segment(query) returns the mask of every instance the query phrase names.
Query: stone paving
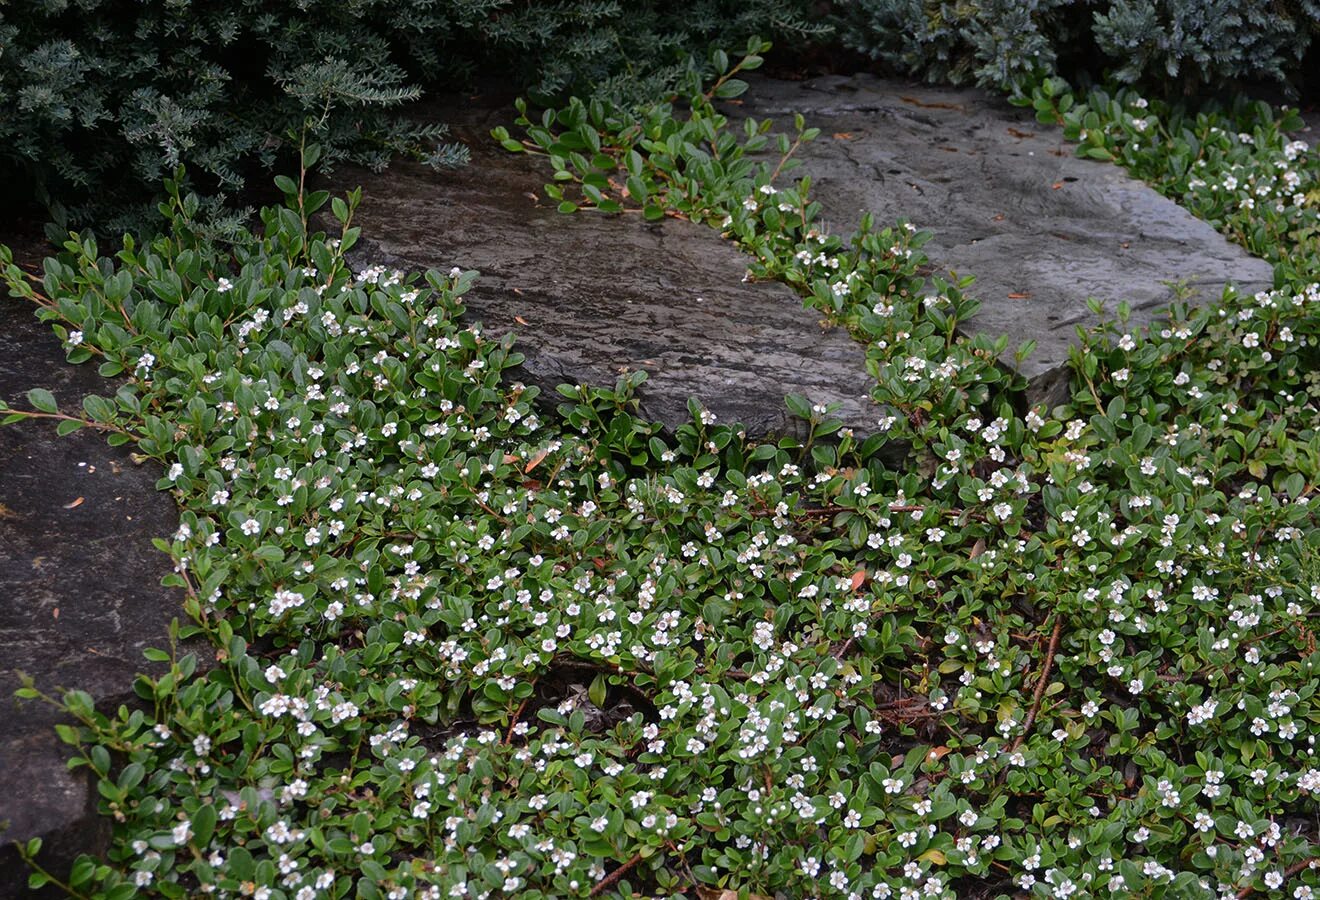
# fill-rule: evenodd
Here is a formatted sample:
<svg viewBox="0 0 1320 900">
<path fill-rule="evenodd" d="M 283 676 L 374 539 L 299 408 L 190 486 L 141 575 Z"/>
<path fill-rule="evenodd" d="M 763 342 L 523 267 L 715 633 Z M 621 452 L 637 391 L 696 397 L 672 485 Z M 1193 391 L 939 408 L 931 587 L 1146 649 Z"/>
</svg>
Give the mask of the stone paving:
<svg viewBox="0 0 1320 900">
<path fill-rule="evenodd" d="M 924 248 L 936 270 L 976 276 L 970 293 L 983 303 L 967 330 L 1010 337 L 1009 355 L 1024 339 L 1035 339 L 1038 348 L 1020 367 L 1030 382 L 1029 399 L 1054 404 L 1066 401 L 1068 348 L 1076 342 L 1076 327 L 1095 323 L 1086 300 L 1097 297 L 1113 312 L 1124 299 L 1131 305 L 1133 326 L 1146 325 L 1185 288 L 1202 301 L 1219 298 L 1227 281 L 1250 293 L 1273 287 L 1273 267 L 1227 240 L 1206 223 L 1113 164 L 1078 158 L 1057 127 L 1038 124 L 1033 115 L 981 90 L 938 88 L 861 75 L 831 76 L 804 82 L 758 79 L 732 114 L 789 122 L 799 112 L 822 134 L 797 152 L 830 230 L 851 234 L 864 212 L 872 211 L 879 226 L 902 218 L 935 235 Z"/>
<path fill-rule="evenodd" d="M 550 404 L 561 402 L 555 386 L 567 382 L 612 386 L 620 374 L 645 370 L 649 378 L 639 393 L 643 415 L 673 427 L 689 420 L 688 397 L 696 396 L 723 422 L 741 421 L 753 437 L 795 430 L 782 399 L 788 393 L 801 393 L 815 403 L 838 403 L 843 422 L 862 431 L 874 429 L 876 417 L 863 349 L 841 328 L 829 326 L 788 287 L 777 283 L 745 283 L 746 257 L 710 227 L 670 218 L 649 224 L 638 215 L 561 214 L 542 191 L 550 173 L 543 158 L 506 152 L 488 137 L 491 127 L 511 119 L 511 104 L 438 112 L 473 149 L 472 164 L 454 172 L 438 173 L 402 162 L 377 175 L 357 170 L 337 171 L 334 181 L 341 189 L 362 184 L 364 199 L 355 219 L 366 239 L 356 259 L 389 263 L 401 268 L 476 269 L 483 274 L 466 299 L 469 319 L 480 321 L 489 335 L 517 332 L 517 347 L 527 358 L 518 377 L 539 387 Z"/>
<path fill-rule="evenodd" d="M 636 215 L 559 214 L 541 190 L 551 174 L 543 159 L 503 152 L 488 137 L 489 129 L 512 118 L 504 99 L 435 110 L 474 148 L 473 165 L 448 174 L 400 163 L 381 174 L 344 170 L 333 179 L 340 188 L 363 184 L 365 198 L 357 221 L 372 240 L 363 255 L 404 267 L 476 268 L 484 275 L 469 298 L 469 314 L 497 335 L 514 329 L 527 359 L 523 375 L 550 397 L 559 382 L 613 383 L 619 372 L 646 370 L 651 378 L 642 392 L 644 413 L 671 426 L 687 420 L 686 398 L 694 394 L 723 419 L 743 421 L 754 436 L 790 429 L 781 398 L 790 391 L 816 402 L 839 402 L 844 423 L 865 434 L 875 426 L 862 355 L 839 329 L 829 329 L 786 286 L 742 282 L 746 262 L 713 229 L 670 219 L 648 225 Z M 1066 364 L 1077 326 L 1095 322 L 1086 300 L 1130 303 L 1135 325 L 1146 324 L 1182 290 L 1202 299 L 1217 297 L 1229 281 L 1250 292 L 1272 286 L 1272 268 L 1115 165 L 1076 158 L 1057 128 L 1038 125 L 1032 115 L 980 90 L 935 88 L 862 75 L 793 82 L 759 78 L 728 114 L 774 118 L 782 127 L 798 111 L 823 134 L 798 152 L 830 230 L 849 234 L 868 210 L 881 226 L 902 218 L 935 234 L 926 249 L 936 273 L 974 274 L 972 293 L 983 305 L 966 329 L 1011 337 L 1006 365 L 1020 342 L 1034 338 L 1038 348 L 1020 367 L 1029 380 L 1028 401 L 1056 404 L 1066 400 Z"/>
<path fill-rule="evenodd" d="M 182 615 L 180 595 L 159 585 L 171 568 L 168 558 L 154 549 L 150 539 L 175 532 L 178 512 L 169 496 L 154 487 L 162 473 L 154 463 L 135 464 L 128 447 L 109 448 L 103 435 L 85 430 L 57 438 L 53 424 L 24 423 L 0 428 L 0 678 L 0 709 L 5 710 L 0 736 L 0 897 L 27 896 L 27 873 L 9 842 L 43 837 L 46 857 L 65 867 L 80 852 L 96 853 L 107 844 L 111 824 L 96 815 L 97 794 L 85 768 L 70 772 L 65 765 L 72 751 L 57 738 L 53 725 L 68 719 L 46 703 L 14 699 L 21 671 L 33 677 L 41 690 L 58 695 L 60 687 L 90 691 L 103 712 L 132 700 L 135 674 L 148 668 L 143 649 L 168 646 L 168 622 Z M 33 386 L 50 389 L 64 408 L 79 409 L 86 393 L 108 393 L 113 386 L 90 365 L 69 366 L 59 342 L 26 304 L 0 298 L 0 397 L 17 405 Z"/>
</svg>

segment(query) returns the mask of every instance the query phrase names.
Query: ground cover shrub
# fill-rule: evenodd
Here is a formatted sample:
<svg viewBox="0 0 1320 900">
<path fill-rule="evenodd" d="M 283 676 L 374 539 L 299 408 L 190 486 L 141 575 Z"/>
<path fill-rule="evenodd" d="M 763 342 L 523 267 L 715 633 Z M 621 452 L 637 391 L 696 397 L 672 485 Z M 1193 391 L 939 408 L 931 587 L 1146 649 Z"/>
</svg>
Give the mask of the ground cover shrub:
<svg viewBox="0 0 1320 900">
<path fill-rule="evenodd" d="M 1092 3 L 1075 0 L 975 0 L 969 3 L 944 0 L 860 0 L 839 7 L 843 43 L 897 68 L 936 81 L 971 82 L 1012 91 L 1054 73 L 1061 56 L 1090 69 L 1095 80 L 1112 79 L 1121 83 L 1190 94 L 1234 84 L 1270 82 L 1286 86 L 1301 75 L 1301 62 L 1315 37 L 1320 8 L 1313 0 L 1213 0 L 1106 0 Z"/>
<path fill-rule="evenodd" d="M 1007 343 L 957 333 L 975 307 L 967 282 L 925 284 L 919 229 L 866 222 L 849 238 L 819 230 L 806 178 L 786 184 L 809 122 L 779 136 L 764 121 L 733 128 L 712 101 L 736 95 L 761 46 L 738 63 L 715 56 L 716 81 L 638 115 L 598 101 L 523 116 L 522 132 L 495 135 L 511 149 L 546 154 L 563 209 L 707 221 L 749 250 L 749 278 L 781 278 L 864 340 L 876 387 L 878 434 L 864 440 L 794 396 L 812 437 L 753 446 L 694 402 L 692 421 L 667 438 L 634 416 L 629 379 L 608 390 L 566 386 L 558 413 L 539 412 L 515 379 L 516 349 L 454 319 L 474 273 L 349 271 L 355 200 L 304 194 L 285 178 L 286 207 L 262 212 L 263 230 L 220 249 L 196 236 L 195 203 L 173 186 L 170 234 L 106 257 L 92 241 L 73 238 L 36 284 L 6 265 L 10 289 L 36 302 L 71 354 L 129 379 L 117 395 L 63 412 L 40 390 L 7 420 L 57 416 L 66 428 L 97 427 L 158 461 L 183 510 L 180 531 L 166 540 L 195 630 L 215 646 L 219 665 L 203 677 L 186 656 L 138 686 L 148 710 L 97 711 L 82 693 L 61 700 L 82 724 L 62 732 L 99 777 L 103 810 L 119 821 L 109 859 L 81 861 L 64 880 L 77 896 L 438 897 L 776 894 L 798 897 L 1081 896 L 1314 896 L 1316 889 L 1316 611 L 1320 582 L 1313 498 L 1320 474 L 1319 285 L 1282 262 L 1276 291 L 1178 308 L 1149 332 L 1116 321 L 1088 336 L 1076 356 L 1073 401 L 1055 410 L 1017 408 L 1021 380 L 996 364 Z M 1271 139 L 1206 153 L 1206 183 L 1222 184 L 1234 165 L 1266 173 L 1281 150 Z M 308 214 L 330 203 L 338 234 L 308 233 Z M 1227 203 L 1224 222 L 1247 223 L 1242 205 Z M 881 458 L 906 447 L 902 467 Z"/>
<path fill-rule="evenodd" d="M 224 3 L 207 0 L 54 0 L 5 6 L 0 12 L 0 159 L 17 202 L 29 189 L 65 223 L 141 222 L 163 178 L 186 162 L 190 176 L 210 194 L 235 194 L 252 171 L 291 165 L 305 130 L 322 149 L 324 167 L 348 159 L 378 168 L 404 152 L 438 166 L 462 162 L 463 148 L 445 140 L 443 124 L 419 124 L 397 113 L 397 106 L 427 91 L 463 89 L 475 69 L 497 73 L 546 93 L 590 84 L 610 95 L 635 99 L 670 86 L 686 54 L 710 41 L 740 41 L 757 30 L 805 35 L 820 32 L 796 0 L 700 0 L 677 9 L 668 4 L 586 0 L 546 3 L 499 0 L 300 2 L 288 4 Z"/>
<path fill-rule="evenodd" d="M 1282 269 L 1284 280 L 1293 283 L 1315 278 L 1320 264 L 1320 162 L 1305 142 L 1294 137 L 1304 124 L 1297 112 L 1286 108 L 1276 111 L 1264 102 L 1240 100 L 1229 115 L 1190 112 L 1183 106 L 1148 99 L 1134 89 L 1092 90 L 1078 98 L 1060 79 L 1047 79 L 1016 102 L 1033 107 L 1039 120 L 1060 125 L 1067 139 L 1077 143 L 1078 155 L 1115 162 L 1218 228 L 1226 236 Z"/>
</svg>

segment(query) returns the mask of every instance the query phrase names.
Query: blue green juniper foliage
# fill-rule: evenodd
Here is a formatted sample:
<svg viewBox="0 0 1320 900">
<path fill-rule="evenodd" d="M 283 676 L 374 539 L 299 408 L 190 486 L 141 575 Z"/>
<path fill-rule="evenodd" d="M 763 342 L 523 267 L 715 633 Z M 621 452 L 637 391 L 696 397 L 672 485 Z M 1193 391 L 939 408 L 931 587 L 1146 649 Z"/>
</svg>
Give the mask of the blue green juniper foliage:
<svg viewBox="0 0 1320 900">
<path fill-rule="evenodd" d="M 875 435 L 854 434 L 800 396 L 787 398 L 811 437 L 756 445 L 694 401 L 691 421 L 669 436 L 636 417 L 634 374 L 612 388 L 565 386 L 555 411 L 517 381 L 517 349 L 457 317 L 477 274 L 348 269 L 357 195 L 335 200 L 280 178 L 286 206 L 263 210 L 261 229 L 222 249 L 196 236 L 197 202 L 171 184 L 170 232 L 145 245 L 127 238 L 113 256 L 75 235 L 37 281 L 6 264 L 10 290 L 35 302 L 75 360 L 128 378 L 116 394 L 65 412 L 40 390 L 5 421 L 54 417 L 64 430 L 95 427 L 157 462 L 182 511 L 179 531 L 159 543 L 173 558 L 192 633 L 210 641 L 218 665 L 200 676 L 193 656 L 153 651 L 169 672 L 137 682 L 146 709 L 99 710 L 79 691 L 59 700 L 80 722 L 61 731 L 99 781 L 101 809 L 118 823 L 109 856 L 32 878 L 61 881 L 76 897 L 410 897 L 770 896 L 852 898 L 1316 895 L 1317 697 L 1320 542 L 1313 506 L 1320 475 L 1320 295 L 1314 199 L 1320 162 L 1260 108 L 1241 119 L 1181 120 L 1130 91 L 1079 99 L 1051 81 L 1030 95 L 1041 117 L 1063 119 L 1084 153 L 1118 158 L 1279 263 L 1275 290 L 1178 307 L 1148 331 L 1117 318 L 1083 337 L 1072 363 L 1072 401 L 1054 410 L 1018 407 L 1023 380 L 997 364 L 1007 341 L 959 334 L 976 307 L 969 283 L 924 279 L 921 230 L 866 221 L 848 238 L 819 229 L 807 178 L 792 182 L 794 150 L 814 129 L 729 122 L 713 101 L 737 95 L 762 46 L 736 64 L 716 53 L 717 80 L 635 114 L 603 102 L 574 102 L 495 135 L 511 150 L 545 154 L 564 210 L 705 221 L 747 249 L 749 277 L 782 279 L 863 341 L 877 386 Z M 308 229 L 308 216 L 328 206 L 338 225 L 331 234 Z"/>
<path fill-rule="evenodd" d="M 587 0 L 544 3 L 521 0 L 297 0 L 288 4 L 199 0 L 39 0 L 0 6 L 0 164 L 10 173 L 9 186 L 29 184 L 61 219 L 80 224 L 146 220 L 142 203 L 181 162 L 210 195 L 234 194 L 253 170 L 293 161 L 301 135 L 309 130 L 323 151 L 322 167 L 347 159 L 377 168 L 403 152 L 440 166 L 462 162 L 465 149 L 445 140 L 444 124 L 419 124 L 400 114 L 397 107 L 427 91 L 463 89 L 475 70 L 495 72 L 546 93 L 587 85 L 606 95 L 633 100 L 669 88 L 690 51 L 711 41 L 740 41 L 757 29 L 805 38 L 825 27 L 801 15 L 801 0 L 703 0 L 681 4 Z"/>
<path fill-rule="evenodd" d="M 1100 61 L 1072 60 L 1104 71 L 1090 71 L 1090 76 L 1192 94 L 1236 82 L 1274 82 L 1286 85 L 1301 73 L 1301 63 L 1320 26 L 1320 5 L 1313 0 L 856 0 L 838 5 L 843 42 L 902 71 L 923 75 L 933 81 L 973 82 L 1014 90 L 1055 72 L 1061 55 L 1095 53 Z"/>
<path fill-rule="evenodd" d="M 462 163 L 466 149 L 447 139 L 443 123 L 418 123 L 403 106 L 424 94 L 465 89 L 476 74 L 495 72 L 544 96 L 575 89 L 627 104 L 651 100 L 673 88 L 693 48 L 734 43 L 757 31 L 783 36 L 797 49 L 850 47 L 900 73 L 1020 89 L 1061 68 L 1092 67 L 1089 75 L 1189 92 L 1234 81 L 1296 82 L 1320 17 L 1317 0 L 1107 0 L 1098 3 L 1073 0 L 836 0 L 702 0 L 678 5 L 650 0 L 567 0 L 546 4 L 527 0 L 301 0 L 285 4 L 189 0 L 41 0 L 0 7 L 0 160 L 12 184 L 25 185 L 62 223 L 142 226 L 155 212 L 145 198 L 182 162 L 198 190 L 213 200 L 234 199 L 255 172 L 290 162 L 307 133 L 322 149 L 322 167 L 349 160 L 377 168 L 403 153 L 440 166 Z M 212 202 L 217 234 L 239 216 Z"/>
</svg>

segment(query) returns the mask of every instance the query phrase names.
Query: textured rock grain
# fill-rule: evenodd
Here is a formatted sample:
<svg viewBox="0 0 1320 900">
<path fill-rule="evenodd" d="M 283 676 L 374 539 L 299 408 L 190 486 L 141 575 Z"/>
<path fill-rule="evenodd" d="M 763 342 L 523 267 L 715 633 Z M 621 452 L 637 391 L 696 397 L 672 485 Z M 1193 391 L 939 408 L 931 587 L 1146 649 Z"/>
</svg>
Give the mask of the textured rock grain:
<svg viewBox="0 0 1320 900">
<path fill-rule="evenodd" d="M 133 463 L 128 447 L 110 448 L 101 434 L 85 430 L 58 438 L 52 425 L 25 423 L 0 428 L 0 702 L 7 712 L 0 733 L 0 898 L 27 896 L 25 870 L 9 842 L 42 837 L 44 859 L 55 872 L 64 872 L 79 853 L 103 853 L 111 826 L 96 814 L 96 792 L 84 769 L 69 771 L 65 764 L 72 751 L 57 738 L 53 725 L 68 720 L 42 702 L 15 700 L 20 671 L 32 676 L 40 689 L 57 696 L 61 688 L 86 690 L 104 712 L 131 700 L 134 675 L 148 668 L 141 651 L 149 647 L 167 647 L 169 621 L 182 616 L 181 595 L 160 586 L 160 579 L 171 570 L 168 558 L 154 549 L 150 538 L 170 535 L 177 527 L 177 511 L 169 496 L 156 490 L 159 467 Z M 50 388 L 63 408 L 78 409 L 85 394 L 108 394 L 113 386 L 90 365 L 70 366 L 48 326 L 36 321 L 27 305 L 0 299 L 0 397 L 20 407 L 27 389 Z"/>
<path fill-rule="evenodd" d="M 649 375 L 639 394 L 643 414 L 672 428 L 688 420 L 687 399 L 694 395 L 724 422 L 742 422 L 751 436 L 795 431 L 782 398 L 799 392 L 815 403 L 839 403 L 838 417 L 863 434 L 874 430 L 876 419 L 863 350 L 842 328 L 830 327 L 786 285 L 743 282 L 747 257 L 710 227 L 672 219 L 646 224 L 637 213 L 609 218 L 595 213 L 560 214 L 542 192 L 551 172 L 543 157 L 510 154 L 491 143 L 489 128 L 509 118 L 509 108 L 468 108 L 437 113 L 437 119 L 460 122 L 456 132 L 473 146 L 473 164 L 455 172 L 439 173 L 400 163 L 379 176 L 353 169 L 335 174 L 340 188 L 362 184 L 365 195 L 357 219 L 369 241 L 359 258 L 380 260 L 403 268 L 478 269 L 483 275 L 466 300 L 469 319 L 480 321 L 491 336 L 517 331 L 518 349 L 527 356 L 520 377 L 555 402 L 557 384 L 574 382 L 611 387 L 622 373 L 644 369 Z"/>
<path fill-rule="evenodd" d="M 1228 282 L 1249 293 L 1273 286 L 1272 267 L 1226 239 L 1206 223 L 1113 164 L 1077 158 L 1058 128 L 1038 124 L 1032 115 L 980 90 L 934 88 L 862 75 L 797 82 L 757 79 L 731 116 L 773 117 L 781 126 L 797 111 L 823 133 L 798 152 L 828 226 L 836 232 L 853 232 L 863 212 L 874 212 L 878 226 L 903 218 L 935 235 L 925 248 L 936 270 L 976 276 L 971 292 L 983 305 L 967 329 L 1010 338 L 1010 352 L 1028 337 L 1037 341 L 1036 351 L 1020 368 L 1030 381 L 1029 399 L 1057 403 L 1066 399 L 1068 349 L 1075 341 L 1075 327 L 1095 322 L 1086 300 L 1098 297 L 1111 310 L 1127 300 L 1136 326 L 1150 323 L 1183 285 L 1201 300 L 1217 299 Z"/>
</svg>

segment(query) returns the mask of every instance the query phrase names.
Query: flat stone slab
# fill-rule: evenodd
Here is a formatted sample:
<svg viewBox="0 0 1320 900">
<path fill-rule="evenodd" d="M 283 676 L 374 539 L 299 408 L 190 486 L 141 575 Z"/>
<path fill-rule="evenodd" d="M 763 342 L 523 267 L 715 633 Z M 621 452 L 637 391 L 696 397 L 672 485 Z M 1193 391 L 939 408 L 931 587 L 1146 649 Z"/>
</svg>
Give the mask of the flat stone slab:
<svg viewBox="0 0 1320 900">
<path fill-rule="evenodd" d="M 397 163 L 380 175 L 344 169 L 333 177 L 339 190 L 361 184 L 364 198 L 355 221 L 367 239 L 359 259 L 383 262 L 402 268 L 477 269 L 482 277 L 465 299 L 469 319 L 482 322 L 486 333 L 497 337 L 513 329 L 526 360 L 518 377 L 541 388 L 542 397 L 558 403 L 557 384 L 578 383 L 612 387 L 621 373 L 644 370 L 649 377 L 639 392 L 642 414 L 671 428 L 690 420 L 686 401 L 694 395 L 724 423 L 742 422 L 751 437 L 798 430 L 783 404 L 786 393 L 804 394 L 812 403 L 839 403 L 838 417 L 862 434 L 874 432 L 877 418 L 863 350 L 842 328 L 830 327 L 786 285 L 743 282 L 748 258 L 710 227 L 672 219 L 647 224 L 637 213 L 608 217 L 587 211 L 564 216 L 542 192 L 553 171 L 542 157 L 507 153 L 488 137 L 491 127 L 511 121 L 511 105 L 502 102 L 437 111 L 436 118 L 456 125 L 453 132 L 473 149 L 471 165 L 452 172 L 437 173 L 413 164 Z"/>
<path fill-rule="evenodd" d="M 1086 300 L 1096 296 L 1112 311 L 1124 299 L 1131 305 L 1133 325 L 1145 325 L 1176 297 L 1173 284 L 1184 284 L 1203 300 L 1217 299 L 1228 281 L 1249 293 L 1273 287 L 1273 267 L 1224 238 L 1206 223 L 1113 164 L 1077 158 L 1059 129 L 1038 124 L 1033 115 L 981 90 L 936 88 L 859 74 L 795 82 L 758 78 L 730 116 L 773 117 L 780 126 L 798 111 L 822 134 L 797 152 L 805 165 L 794 173 L 811 175 L 813 198 L 821 202 L 826 225 L 834 232 L 852 233 L 863 213 L 872 211 L 879 226 L 902 218 L 935 235 L 924 249 L 936 269 L 977 277 L 970 292 L 983 303 L 969 330 L 1010 337 L 1009 355 L 1024 339 L 1036 339 L 1037 349 L 1020 368 L 1030 381 L 1029 400 L 1056 404 L 1067 400 L 1067 359 L 1077 326 L 1095 322 Z"/>
<path fill-rule="evenodd" d="M 130 700 L 135 674 L 151 669 L 141 652 L 148 647 L 167 647 L 169 621 L 182 616 L 181 595 L 159 585 L 171 568 L 169 558 L 154 549 L 150 538 L 171 535 L 177 528 L 177 511 L 168 494 L 156 491 L 159 466 L 133 463 L 128 447 L 110 448 L 102 434 L 85 430 L 59 438 L 52 424 L 27 422 L 0 428 L 0 709 L 4 710 L 0 739 L 0 897 L 27 896 L 27 873 L 9 843 L 42 836 L 43 858 L 61 874 L 78 854 L 103 852 L 111 824 L 96 815 L 96 793 L 85 768 L 70 773 L 65 765 L 72 751 L 59 740 L 52 726 L 67 719 L 44 702 L 15 700 L 20 670 L 33 677 L 41 690 L 58 697 L 61 688 L 86 690 L 104 712 Z M 70 366 L 49 326 L 36 320 L 29 305 L 0 298 L 0 399 L 26 407 L 25 392 L 34 387 L 49 388 L 64 408 L 80 409 L 84 395 L 111 393 L 112 384 L 98 375 L 94 365 Z"/>
</svg>

